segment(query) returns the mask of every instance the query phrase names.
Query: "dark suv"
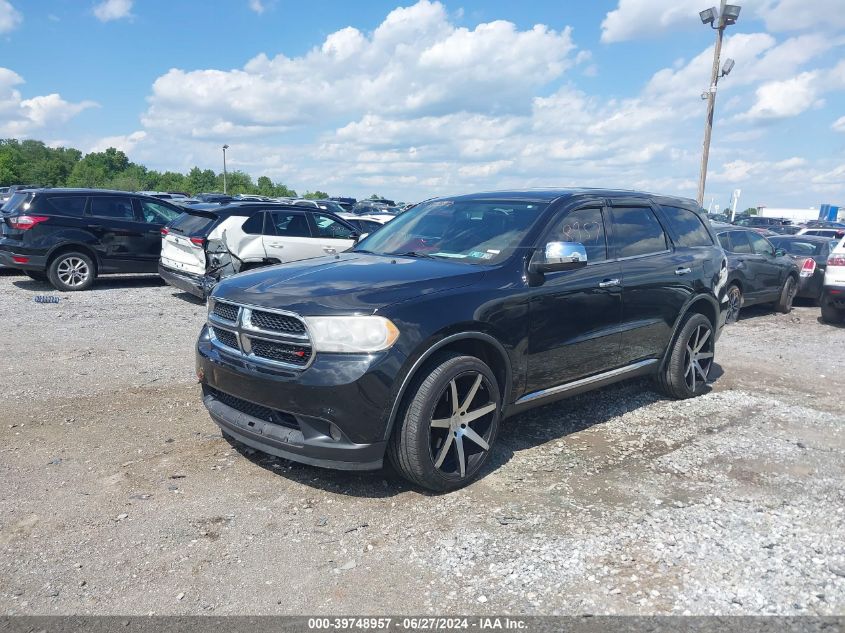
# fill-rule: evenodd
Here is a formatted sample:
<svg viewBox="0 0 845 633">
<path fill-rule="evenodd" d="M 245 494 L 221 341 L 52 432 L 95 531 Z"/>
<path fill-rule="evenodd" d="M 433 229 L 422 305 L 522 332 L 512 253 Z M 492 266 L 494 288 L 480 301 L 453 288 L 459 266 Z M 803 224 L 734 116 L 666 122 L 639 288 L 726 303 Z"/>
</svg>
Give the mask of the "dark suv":
<svg viewBox="0 0 845 633">
<path fill-rule="evenodd" d="M 88 290 L 98 275 L 112 273 L 156 273 L 161 245 L 161 229 L 182 213 L 183 209 L 159 199 L 120 191 L 85 189 L 42 189 L 15 193 L 0 213 L 0 265 L 21 269 L 33 279 L 49 282 L 61 291 Z"/>
<path fill-rule="evenodd" d="M 197 343 L 197 371 L 206 407 L 225 435 L 267 453 L 314 465 L 344 469 L 377 469 L 386 454 L 398 471 L 418 485 L 441 492 L 463 486 L 477 476 L 489 456 L 503 417 L 633 376 L 652 375 L 670 397 L 687 398 L 704 393 L 723 319 L 722 301 L 727 261 L 702 211 L 693 201 L 624 191 L 569 189 L 486 193 L 425 201 L 398 217 L 345 253 L 249 272 L 222 281 L 210 296 L 208 320 Z"/>
</svg>

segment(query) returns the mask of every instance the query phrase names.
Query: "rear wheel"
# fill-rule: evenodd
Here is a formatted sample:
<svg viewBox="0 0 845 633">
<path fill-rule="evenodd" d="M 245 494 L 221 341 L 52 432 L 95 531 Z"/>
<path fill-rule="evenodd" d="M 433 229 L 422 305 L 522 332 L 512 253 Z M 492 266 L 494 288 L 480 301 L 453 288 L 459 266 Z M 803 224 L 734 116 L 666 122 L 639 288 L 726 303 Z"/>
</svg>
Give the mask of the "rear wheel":
<svg viewBox="0 0 845 633">
<path fill-rule="evenodd" d="M 743 299 L 741 290 L 736 284 L 732 284 L 727 291 L 727 305 L 726 324 L 732 324 L 737 322 L 742 305 Z"/>
<path fill-rule="evenodd" d="M 64 291 L 76 291 L 87 290 L 94 282 L 96 275 L 94 263 L 88 255 L 78 252 L 67 252 L 59 255 L 49 264 L 47 275 L 51 284 L 59 290 Z"/>
<path fill-rule="evenodd" d="M 707 380 L 712 367 L 715 349 L 715 337 L 712 324 L 705 316 L 696 313 L 688 316 L 683 324 L 658 377 L 658 382 L 663 392 L 676 399 L 684 399 L 700 395 L 707 390 Z"/>
<path fill-rule="evenodd" d="M 41 282 L 47 282 L 48 280 L 47 274 L 45 272 L 37 271 L 25 270 L 24 272 L 26 276 L 27 276 L 33 280 Z"/>
<path fill-rule="evenodd" d="M 429 490 L 444 492 L 462 487 L 474 480 L 488 459 L 497 434 L 501 407 L 501 397 L 496 379 L 489 367 L 478 358 L 454 353 L 445 353 L 436 356 L 428 366 L 428 370 L 414 384 L 407 395 L 389 444 L 388 456 L 395 469 L 409 480 Z"/>
<path fill-rule="evenodd" d="M 775 311 L 786 314 L 792 310 L 793 302 L 798 290 L 798 285 L 794 276 L 790 275 L 787 278 L 782 288 L 780 296 L 778 300 L 775 304 Z"/>
</svg>

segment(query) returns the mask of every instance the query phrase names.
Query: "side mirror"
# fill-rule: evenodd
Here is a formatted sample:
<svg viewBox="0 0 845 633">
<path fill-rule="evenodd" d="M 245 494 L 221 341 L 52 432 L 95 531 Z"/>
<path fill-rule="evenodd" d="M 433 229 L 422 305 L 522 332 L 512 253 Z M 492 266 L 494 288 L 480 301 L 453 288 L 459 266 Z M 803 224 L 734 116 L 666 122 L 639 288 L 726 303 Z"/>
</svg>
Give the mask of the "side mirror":
<svg viewBox="0 0 845 633">
<path fill-rule="evenodd" d="M 775 250 L 774 255 L 776 257 L 781 257 L 786 255 L 787 254 L 785 250 L 781 248 L 779 248 Z"/>
<path fill-rule="evenodd" d="M 586 250 L 583 244 L 574 242 L 548 242 L 543 249 L 538 249 L 534 254 L 529 265 L 529 273 L 543 273 L 578 269 L 586 266 L 588 261 Z"/>
</svg>

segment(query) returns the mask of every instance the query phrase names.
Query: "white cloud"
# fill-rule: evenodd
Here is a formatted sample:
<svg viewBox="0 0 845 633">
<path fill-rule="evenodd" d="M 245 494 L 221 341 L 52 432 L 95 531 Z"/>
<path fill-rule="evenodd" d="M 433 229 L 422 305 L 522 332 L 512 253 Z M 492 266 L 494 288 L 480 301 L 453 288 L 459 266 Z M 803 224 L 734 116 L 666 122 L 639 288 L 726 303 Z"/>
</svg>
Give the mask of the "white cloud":
<svg viewBox="0 0 845 633">
<path fill-rule="evenodd" d="M 249 8 L 253 11 L 258 14 L 262 14 L 266 9 L 266 7 L 262 0 L 249 0 Z"/>
<path fill-rule="evenodd" d="M 842 116 L 835 121 L 832 125 L 832 129 L 836 131 L 845 133 L 845 116 Z"/>
<path fill-rule="evenodd" d="M 131 12 L 134 0 L 104 0 L 93 7 L 93 12 L 97 19 L 103 22 L 112 21 L 132 17 Z"/>
<path fill-rule="evenodd" d="M 686 21 L 698 20 L 699 0 L 619 0 L 617 8 L 607 13 L 601 25 L 602 31 L 601 40 L 606 43 L 623 41 L 646 36 L 654 36 L 679 23 Z"/>
<path fill-rule="evenodd" d="M 0 67 L 0 137 L 26 137 L 35 131 L 65 123 L 86 109 L 97 106 L 94 101 L 84 101 L 77 103 L 66 102 L 59 94 L 52 94 L 23 99 L 21 93 L 16 87 L 25 82 L 18 74 L 8 69 Z"/>
<path fill-rule="evenodd" d="M 134 150 L 136 146 L 147 138 L 147 132 L 143 131 L 137 131 L 127 135 L 108 136 L 100 139 L 94 143 L 88 148 L 87 152 L 99 152 L 104 151 L 111 146 L 128 154 Z"/>
<path fill-rule="evenodd" d="M 176 68 L 155 80 L 148 110 L 142 119 L 145 126 L 203 139 L 225 135 L 260 135 L 339 116 L 350 117 L 368 114 L 389 114 L 402 117 L 423 116 L 458 111 L 508 112 L 527 107 L 526 94 L 559 77 L 574 64 L 575 47 L 568 28 L 558 32 L 541 25 L 522 32 L 511 22 L 495 21 L 470 29 L 453 26 L 442 3 L 422 0 L 412 6 L 393 10 L 370 36 L 350 27 L 331 33 L 322 44 L 300 57 L 257 55 L 241 69 L 184 71 Z"/>
<path fill-rule="evenodd" d="M 17 28 L 23 22 L 23 15 L 7 0 L 0 0 L 0 34 L 7 33 Z"/>
</svg>

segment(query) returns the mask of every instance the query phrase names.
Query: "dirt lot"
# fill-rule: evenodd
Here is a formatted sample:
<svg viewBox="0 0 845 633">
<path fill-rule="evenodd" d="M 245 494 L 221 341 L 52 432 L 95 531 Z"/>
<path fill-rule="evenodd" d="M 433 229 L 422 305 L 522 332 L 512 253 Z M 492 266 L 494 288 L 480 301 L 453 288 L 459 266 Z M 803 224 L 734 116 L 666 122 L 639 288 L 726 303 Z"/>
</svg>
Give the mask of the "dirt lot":
<svg viewBox="0 0 845 633">
<path fill-rule="evenodd" d="M 482 481 L 449 496 L 424 495 L 388 472 L 349 475 L 275 460 L 225 442 L 204 411 L 193 373 L 193 343 L 205 315 L 205 306 L 151 278 L 112 279 L 86 293 L 62 295 L 60 304 L 34 303 L 36 294 L 58 294 L 46 285 L 0 272 L 2 424 L 0 428 L 0 613 L 18 614 L 532 613 L 845 614 L 845 416 L 843 408 L 845 330 L 818 323 L 818 308 L 800 307 L 787 316 L 752 310 L 720 339 L 713 392 L 689 402 L 663 400 L 645 381 L 627 383 L 530 412 L 505 423 L 492 464 Z"/>
</svg>

